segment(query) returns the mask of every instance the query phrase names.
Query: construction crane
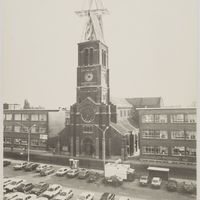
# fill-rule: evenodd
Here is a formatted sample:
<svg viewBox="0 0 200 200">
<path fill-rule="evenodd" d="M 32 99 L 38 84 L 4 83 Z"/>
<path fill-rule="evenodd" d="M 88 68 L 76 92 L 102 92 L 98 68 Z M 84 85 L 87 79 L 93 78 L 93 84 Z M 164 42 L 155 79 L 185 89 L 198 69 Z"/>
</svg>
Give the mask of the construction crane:
<svg viewBox="0 0 200 200">
<path fill-rule="evenodd" d="M 103 4 L 101 0 L 85 0 L 88 4 L 88 8 L 80 10 L 75 12 L 79 17 L 87 17 L 87 20 L 82 39 L 83 41 L 98 40 L 104 42 L 103 25 L 102 19 L 102 15 L 109 14 L 108 10 L 103 7 Z"/>
</svg>

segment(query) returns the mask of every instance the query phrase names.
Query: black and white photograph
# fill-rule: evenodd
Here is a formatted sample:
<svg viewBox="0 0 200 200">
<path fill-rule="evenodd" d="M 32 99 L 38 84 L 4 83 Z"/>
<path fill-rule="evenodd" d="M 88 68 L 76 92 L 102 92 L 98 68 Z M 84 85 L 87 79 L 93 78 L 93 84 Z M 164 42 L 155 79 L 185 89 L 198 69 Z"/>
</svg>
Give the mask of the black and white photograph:
<svg viewBox="0 0 200 200">
<path fill-rule="evenodd" d="M 197 131 L 198 119 L 197 115 L 198 105 L 198 19 L 197 0 L 4 0 L 2 32 L 2 101 L 2 166 L 2 199 L 7 200 L 198 200 L 197 165 L 198 140 Z"/>
</svg>

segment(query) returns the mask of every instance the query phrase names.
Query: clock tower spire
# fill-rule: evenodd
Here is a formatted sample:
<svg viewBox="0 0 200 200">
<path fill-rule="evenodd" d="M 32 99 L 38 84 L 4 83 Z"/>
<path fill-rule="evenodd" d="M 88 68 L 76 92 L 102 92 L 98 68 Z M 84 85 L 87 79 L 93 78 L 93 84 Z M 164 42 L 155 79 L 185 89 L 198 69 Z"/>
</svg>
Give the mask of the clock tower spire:
<svg viewBox="0 0 200 200">
<path fill-rule="evenodd" d="M 98 158 L 102 158 L 102 134 L 99 130 L 104 130 L 109 127 L 112 116 L 112 105 L 110 102 L 109 73 L 108 58 L 108 47 L 105 45 L 104 40 L 102 16 L 108 13 L 107 9 L 104 9 L 102 2 L 99 0 L 86 0 L 89 4 L 87 9 L 75 12 L 79 17 L 86 17 L 87 20 L 85 26 L 83 37 L 80 43 L 78 43 L 78 56 L 77 79 L 77 94 L 76 103 L 70 107 L 70 151 L 72 156 L 77 156 L 81 155 Z M 106 137 L 108 137 L 108 133 Z"/>
</svg>

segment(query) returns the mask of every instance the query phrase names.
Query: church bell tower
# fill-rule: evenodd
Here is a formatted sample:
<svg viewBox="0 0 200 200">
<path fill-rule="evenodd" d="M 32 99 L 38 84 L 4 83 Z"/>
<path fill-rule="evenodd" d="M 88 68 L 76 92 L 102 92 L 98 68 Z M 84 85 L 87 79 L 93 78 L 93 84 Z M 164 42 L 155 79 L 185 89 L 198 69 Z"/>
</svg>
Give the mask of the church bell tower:
<svg viewBox="0 0 200 200">
<path fill-rule="evenodd" d="M 110 121 L 112 117 L 110 99 L 109 77 L 108 56 L 108 48 L 105 44 L 103 30 L 102 15 L 109 14 L 107 10 L 103 8 L 102 2 L 99 0 L 86 0 L 89 4 L 87 9 L 75 12 L 78 16 L 86 18 L 86 24 L 81 42 L 78 45 L 78 56 L 77 79 L 77 92 L 76 103 L 70 107 L 70 151 L 72 156 L 84 156 L 89 157 L 102 158 L 102 131 L 109 127 Z M 109 154 L 109 134 L 107 134 L 106 142 L 107 148 L 107 154 Z"/>
</svg>

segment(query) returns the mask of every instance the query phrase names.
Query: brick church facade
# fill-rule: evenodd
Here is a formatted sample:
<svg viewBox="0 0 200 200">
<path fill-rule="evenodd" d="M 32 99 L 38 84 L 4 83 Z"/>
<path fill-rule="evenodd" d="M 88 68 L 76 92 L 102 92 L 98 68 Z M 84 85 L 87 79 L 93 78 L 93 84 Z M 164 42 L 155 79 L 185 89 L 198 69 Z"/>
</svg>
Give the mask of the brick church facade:
<svg viewBox="0 0 200 200">
<path fill-rule="evenodd" d="M 77 90 L 76 103 L 71 106 L 70 111 L 70 122 L 67 126 L 67 134 L 68 148 L 71 156 L 77 157 L 81 156 L 102 159 L 105 152 L 106 157 L 116 156 L 122 156 L 122 158 L 126 158 L 128 154 L 133 155 L 136 147 L 138 147 L 137 143 L 138 139 L 134 136 L 138 134 L 138 129 L 134 127 L 129 123 L 128 118 L 130 118 L 130 110 L 126 118 L 126 122 L 124 123 L 119 122 L 117 115 L 118 111 L 117 105 L 113 104 L 110 99 L 109 73 L 108 54 L 108 47 L 105 45 L 103 37 L 101 14 L 98 14 L 103 10 L 90 9 L 86 11 L 79 11 L 81 16 L 85 14 L 88 19 L 84 38 L 83 42 L 78 44 L 78 56 L 77 79 Z M 124 109 L 132 110 L 129 107 Z"/>
</svg>

